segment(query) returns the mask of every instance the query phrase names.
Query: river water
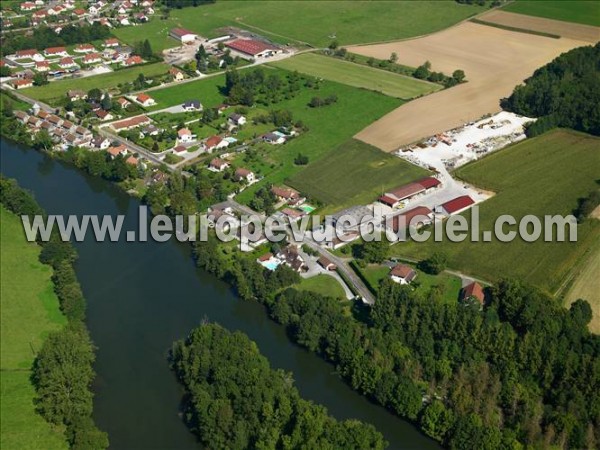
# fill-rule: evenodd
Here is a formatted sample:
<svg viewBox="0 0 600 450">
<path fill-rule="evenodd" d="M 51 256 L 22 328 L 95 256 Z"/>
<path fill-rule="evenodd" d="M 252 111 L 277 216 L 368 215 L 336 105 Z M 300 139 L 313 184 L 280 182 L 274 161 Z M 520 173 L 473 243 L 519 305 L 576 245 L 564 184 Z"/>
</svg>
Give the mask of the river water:
<svg viewBox="0 0 600 450">
<path fill-rule="evenodd" d="M 271 321 L 259 303 L 239 300 L 225 283 L 195 268 L 190 253 L 190 247 L 173 241 L 166 243 L 97 242 L 89 234 L 84 242 L 75 243 L 79 256 L 75 268 L 88 304 L 87 324 L 97 349 L 94 409 L 94 418 L 100 428 L 108 432 L 112 450 L 200 449 L 193 435 L 188 431 L 178 414 L 182 390 L 167 365 L 166 354 L 173 341 L 182 338 L 204 319 L 217 322 L 231 330 L 241 330 L 256 342 L 273 367 L 293 372 L 296 385 L 303 397 L 324 405 L 337 419 L 356 418 L 372 423 L 385 437 L 394 449 L 439 449 L 437 444 L 417 431 L 412 425 L 398 418 L 351 390 L 334 372 L 333 366 L 290 342 L 282 327 Z M 50 214 L 125 214 L 124 230 L 137 229 L 137 209 L 139 202 L 108 182 L 88 176 L 73 168 L 30 149 L 0 140 L 1 173 L 17 180 L 21 186 L 33 192 L 40 205 Z"/>
</svg>

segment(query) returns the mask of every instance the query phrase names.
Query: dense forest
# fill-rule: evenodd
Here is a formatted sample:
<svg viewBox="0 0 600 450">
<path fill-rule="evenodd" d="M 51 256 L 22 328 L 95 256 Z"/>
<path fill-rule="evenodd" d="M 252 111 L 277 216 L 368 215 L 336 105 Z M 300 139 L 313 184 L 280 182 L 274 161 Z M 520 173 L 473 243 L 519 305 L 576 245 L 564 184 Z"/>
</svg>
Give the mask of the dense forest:
<svg viewBox="0 0 600 450">
<path fill-rule="evenodd" d="M 65 46 L 82 43 L 89 43 L 93 41 L 105 39 L 111 36 L 109 27 L 95 23 L 88 26 L 70 25 L 66 25 L 58 35 L 53 29 L 43 25 L 35 28 L 31 35 L 19 34 L 9 34 L 2 37 L 1 55 L 9 55 L 14 53 L 18 50 L 35 49 L 42 50 L 46 48 L 60 46 Z"/>
<path fill-rule="evenodd" d="M 504 280 L 491 290 L 491 303 L 482 311 L 471 305 L 441 303 L 433 290 L 428 295 L 420 295 L 387 279 L 382 283 L 374 308 L 363 309 L 357 306 L 352 317 L 338 300 L 324 298 L 317 294 L 283 288 L 293 285 L 296 274 L 281 266 L 271 273 L 248 258 L 231 258 L 220 249 L 216 239 L 195 244 L 195 257 L 199 267 L 231 282 L 243 298 L 253 298 L 267 305 L 273 318 L 286 326 L 293 340 L 336 365 L 337 372 L 354 388 L 399 415 L 418 423 L 424 432 L 450 448 L 482 448 L 495 449 L 554 446 L 565 448 L 596 448 L 600 438 L 600 338 L 586 330 L 593 313 L 587 301 L 577 300 L 568 310 L 541 292 L 518 281 Z"/>
<path fill-rule="evenodd" d="M 386 445 L 381 434 L 372 426 L 356 420 L 339 421 L 328 415 L 325 408 L 301 398 L 297 389 L 293 385 L 291 374 L 271 368 L 267 359 L 259 353 L 257 346 L 245 335 L 239 332 L 232 333 L 216 324 L 204 324 L 191 332 L 187 339 L 176 342 L 171 351 L 172 366 L 178 378 L 186 388 L 185 411 L 185 421 L 202 443 L 212 449 L 297 449 L 301 448 L 324 449 L 383 449 Z"/>
<path fill-rule="evenodd" d="M 536 70 L 532 76 L 526 80 L 524 85 L 517 86 L 510 97 L 501 100 L 501 108 L 526 116 L 540 119 L 528 127 L 527 132 L 528 136 L 534 136 L 555 127 L 567 127 L 600 136 L 600 42 L 595 45 L 577 48 L 561 55 L 548 64 Z"/>
<path fill-rule="evenodd" d="M 108 435 L 97 428 L 92 419 L 93 395 L 90 388 L 94 377 L 92 365 L 95 358 L 92 343 L 84 323 L 85 315 L 85 300 L 72 265 L 77 256 L 76 251 L 69 242 L 63 242 L 55 232 L 49 242 L 37 241 L 42 247 L 40 261 L 53 267 L 54 272 L 52 279 L 62 312 L 68 318 L 68 324 L 61 330 L 48 335 L 35 360 L 32 379 L 37 392 L 36 409 L 49 423 L 65 427 L 65 434 L 71 448 L 75 450 L 96 450 L 108 448 Z M 15 181 L 0 176 L 0 202 L 10 211 L 18 215 L 44 215 L 45 213 L 30 194 L 18 186 Z"/>
</svg>

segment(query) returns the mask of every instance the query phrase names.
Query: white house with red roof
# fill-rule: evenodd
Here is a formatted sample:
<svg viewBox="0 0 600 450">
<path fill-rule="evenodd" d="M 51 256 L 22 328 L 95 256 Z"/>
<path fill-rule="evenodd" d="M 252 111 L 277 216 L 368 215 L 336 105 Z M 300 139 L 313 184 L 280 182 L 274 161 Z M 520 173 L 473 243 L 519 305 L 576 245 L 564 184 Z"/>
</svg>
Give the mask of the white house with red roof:
<svg viewBox="0 0 600 450">
<path fill-rule="evenodd" d="M 141 93 L 136 96 L 136 101 L 141 105 L 145 107 L 148 107 L 156 105 L 156 101 L 151 97 L 145 93 Z"/>
<path fill-rule="evenodd" d="M 21 11 L 31 11 L 36 9 L 38 7 L 34 4 L 36 3 L 28 2 L 23 2 L 25 3 L 21 3 L 20 6 Z"/>
<path fill-rule="evenodd" d="M 120 44 L 117 38 L 111 38 L 110 39 L 106 39 L 104 42 L 104 47 L 109 48 L 118 47 Z"/>
<path fill-rule="evenodd" d="M 74 58 L 68 57 L 64 57 L 63 59 L 62 57 L 58 64 L 60 68 L 67 69 L 72 68 L 77 66 L 77 65 L 73 59 Z"/>
<path fill-rule="evenodd" d="M 73 51 L 77 53 L 85 53 L 96 52 L 96 48 L 91 44 L 87 43 L 85 44 L 81 44 L 76 47 Z"/>
<path fill-rule="evenodd" d="M 16 51 L 14 57 L 11 59 L 15 59 L 28 58 L 32 59 L 35 61 L 42 61 L 45 59 L 43 55 L 36 49 L 28 49 L 26 50 L 20 50 Z"/>
<path fill-rule="evenodd" d="M 46 72 L 50 70 L 50 65 L 48 61 L 40 61 L 35 63 L 35 69 L 39 72 Z"/>
<path fill-rule="evenodd" d="M 191 131 L 187 128 L 183 128 L 179 130 L 178 131 L 178 143 L 189 143 L 194 141 L 195 139 L 195 135 L 193 135 Z"/>
<path fill-rule="evenodd" d="M 97 63 L 102 61 L 101 55 L 98 53 L 89 53 L 83 57 L 83 62 L 86 64 L 92 64 Z"/>
<path fill-rule="evenodd" d="M 56 47 L 46 48 L 44 51 L 44 55 L 48 57 L 57 56 L 61 56 L 66 57 L 70 55 L 67 51 L 66 47 L 59 46 L 61 47 Z"/>
</svg>

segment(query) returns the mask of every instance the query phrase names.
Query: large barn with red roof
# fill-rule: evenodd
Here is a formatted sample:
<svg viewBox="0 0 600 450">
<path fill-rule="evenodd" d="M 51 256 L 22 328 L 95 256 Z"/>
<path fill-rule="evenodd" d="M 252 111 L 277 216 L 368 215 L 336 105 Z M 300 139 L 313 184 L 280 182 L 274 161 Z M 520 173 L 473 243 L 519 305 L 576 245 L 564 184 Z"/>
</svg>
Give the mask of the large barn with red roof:
<svg viewBox="0 0 600 450">
<path fill-rule="evenodd" d="M 225 44 L 228 48 L 245 56 L 249 56 L 255 58 L 268 57 L 282 52 L 282 50 L 273 45 L 261 41 L 250 39 L 236 39 Z"/>
</svg>

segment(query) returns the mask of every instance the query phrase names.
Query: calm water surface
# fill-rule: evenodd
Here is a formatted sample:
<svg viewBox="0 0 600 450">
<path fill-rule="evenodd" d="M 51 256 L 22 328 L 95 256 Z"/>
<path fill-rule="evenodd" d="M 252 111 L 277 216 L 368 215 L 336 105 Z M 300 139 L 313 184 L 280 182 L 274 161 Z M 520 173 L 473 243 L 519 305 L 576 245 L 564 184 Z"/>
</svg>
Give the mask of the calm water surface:
<svg viewBox="0 0 600 450">
<path fill-rule="evenodd" d="M 94 414 L 98 426 L 109 433 L 112 450 L 161 449 L 195 449 L 199 446 L 178 415 L 182 391 L 168 367 L 165 356 L 173 341 L 182 338 L 204 319 L 217 322 L 231 330 L 241 330 L 256 342 L 273 367 L 293 371 L 296 384 L 302 396 L 324 405 L 338 419 L 355 418 L 370 422 L 381 431 L 394 449 L 439 449 L 437 444 L 421 434 L 410 424 L 401 420 L 352 391 L 334 372 L 333 367 L 314 355 L 292 344 L 281 327 L 269 320 L 260 304 L 239 300 L 226 284 L 194 267 L 188 246 L 174 242 L 162 243 L 95 242 L 92 235 L 85 242 L 75 243 L 79 254 L 76 271 L 88 304 L 87 323 L 97 349 Z M 32 150 L 1 140 L 0 157 L 2 174 L 18 180 L 20 185 L 32 191 L 40 204 L 50 214 L 126 214 L 124 229 L 136 230 L 138 202 L 108 182 L 86 176 L 79 171 Z"/>
</svg>

